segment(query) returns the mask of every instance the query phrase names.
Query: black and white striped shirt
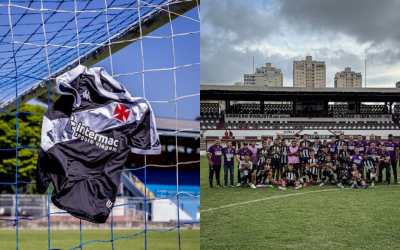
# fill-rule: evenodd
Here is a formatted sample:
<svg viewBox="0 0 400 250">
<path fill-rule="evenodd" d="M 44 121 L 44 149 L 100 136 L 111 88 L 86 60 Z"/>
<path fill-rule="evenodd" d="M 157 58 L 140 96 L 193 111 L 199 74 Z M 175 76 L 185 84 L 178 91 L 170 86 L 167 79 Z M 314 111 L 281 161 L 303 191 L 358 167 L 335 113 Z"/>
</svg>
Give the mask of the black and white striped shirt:
<svg viewBox="0 0 400 250">
<path fill-rule="evenodd" d="M 319 170 L 316 164 L 318 164 L 318 160 L 316 158 L 313 158 L 309 159 L 309 164 L 311 165 L 315 165 L 311 167 L 310 170 L 311 174 L 316 175 L 317 175 Z"/>
</svg>

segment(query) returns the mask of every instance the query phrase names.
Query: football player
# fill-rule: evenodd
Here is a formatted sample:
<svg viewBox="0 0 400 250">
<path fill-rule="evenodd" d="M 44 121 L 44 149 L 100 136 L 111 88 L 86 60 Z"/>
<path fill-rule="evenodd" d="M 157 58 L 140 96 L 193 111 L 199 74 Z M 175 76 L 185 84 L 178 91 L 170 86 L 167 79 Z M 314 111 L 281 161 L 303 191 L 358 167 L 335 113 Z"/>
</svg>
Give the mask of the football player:
<svg viewBox="0 0 400 250">
<path fill-rule="evenodd" d="M 277 187 L 281 190 L 286 190 L 286 187 L 289 186 L 294 186 L 294 187 L 296 190 L 302 188 L 302 186 L 300 185 L 298 172 L 293 169 L 293 165 L 289 163 L 288 168 L 283 174 L 284 177 L 281 182 L 281 186 Z"/>
<path fill-rule="evenodd" d="M 239 167 L 240 180 L 239 186 L 249 185 L 251 188 L 256 188 L 252 181 L 253 177 L 252 175 L 253 169 L 253 164 L 251 160 L 249 155 L 245 155 L 244 160 L 240 162 Z"/>
</svg>

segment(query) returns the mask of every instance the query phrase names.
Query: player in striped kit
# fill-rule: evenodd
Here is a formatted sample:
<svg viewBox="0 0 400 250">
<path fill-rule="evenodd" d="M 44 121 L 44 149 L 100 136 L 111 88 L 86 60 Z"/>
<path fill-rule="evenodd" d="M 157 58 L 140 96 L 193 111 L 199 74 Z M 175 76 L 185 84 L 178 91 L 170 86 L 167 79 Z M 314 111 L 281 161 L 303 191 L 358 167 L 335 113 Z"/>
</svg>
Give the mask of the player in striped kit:
<svg viewBox="0 0 400 250">
<path fill-rule="evenodd" d="M 308 161 L 310 157 L 310 151 L 312 148 L 312 143 L 309 139 L 308 141 L 308 135 L 306 134 L 303 135 L 303 139 L 300 143 L 300 170 L 299 174 L 302 175 L 306 174 L 305 173 L 305 168 L 308 163 Z"/>
<path fill-rule="evenodd" d="M 293 169 L 293 165 L 289 163 L 287 171 L 286 169 L 283 174 L 284 178 L 282 179 L 281 186 L 277 187 L 281 190 L 286 190 L 286 187 L 289 186 L 294 186 L 296 190 L 301 188 L 302 187 L 300 184 L 299 180 L 299 176 L 297 172 Z"/>
<path fill-rule="evenodd" d="M 363 159 L 361 163 L 362 167 L 366 174 L 366 179 L 370 184 L 371 182 L 371 187 L 374 187 L 375 185 L 376 178 L 377 174 L 376 175 L 377 169 L 376 167 L 373 159 L 366 154 L 364 154 L 363 157 Z"/>
<path fill-rule="evenodd" d="M 338 138 L 335 143 L 336 143 L 337 149 L 338 151 L 342 150 L 345 145 L 347 146 L 347 142 L 344 138 L 344 134 L 342 132 L 338 137 Z"/>
<path fill-rule="evenodd" d="M 278 180 L 280 179 L 282 174 L 281 169 L 281 148 L 279 138 L 275 139 L 273 145 L 272 145 L 270 150 L 272 167 L 273 171 L 272 174 L 274 179 Z"/>
<path fill-rule="evenodd" d="M 272 185 L 273 181 L 272 174 L 272 167 L 271 160 L 272 159 L 268 158 L 264 161 L 259 161 L 259 162 L 256 174 L 256 187 L 273 187 Z"/>
<path fill-rule="evenodd" d="M 347 149 L 347 146 L 344 142 L 340 147 L 341 149 L 339 150 L 338 157 L 339 164 L 338 179 L 338 186 L 342 188 L 346 185 L 351 181 L 351 169 L 352 171 L 351 162 L 351 158 L 349 153 Z"/>
<path fill-rule="evenodd" d="M 308 161 L 307 173 L 308 177 L 308 183 L 309 185 L 318 183 L 318 179 L 320 168 L 318 160 L 316 157 L 316 153 L 312 150 L 310 152 L 310 158 Z"/>
<path fill-rule="evenodd" d="M 288 156 L 289 148 L 286 140 L 282 139 L 281 142 L 281 152 L 280 156 L 281 156 L 280 160 L 281 174 L 287 168 L 288 162 Z"/>
</svg>

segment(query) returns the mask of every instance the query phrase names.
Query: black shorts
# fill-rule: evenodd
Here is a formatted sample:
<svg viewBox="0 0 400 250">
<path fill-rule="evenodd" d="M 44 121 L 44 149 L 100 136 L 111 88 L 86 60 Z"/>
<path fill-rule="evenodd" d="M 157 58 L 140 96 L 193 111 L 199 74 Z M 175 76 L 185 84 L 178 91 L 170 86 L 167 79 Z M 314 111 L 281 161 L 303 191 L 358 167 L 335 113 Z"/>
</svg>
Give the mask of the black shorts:
<svg viewBox="0 0 400 250">
<path fill-rule="evenodd" d="M 308 164 L 309 162 L 309 158 L 307 157 L 301 157 L 300 159 L 300 163 L 303 164 Z"/>
<path fill-rule="evenodd" d="M 273 169 L 277 169 L 280 168 L 281 165 L 280 160 L 281 159 L 276 159 L 272 158 L 271 163 Z"/>
</svg>

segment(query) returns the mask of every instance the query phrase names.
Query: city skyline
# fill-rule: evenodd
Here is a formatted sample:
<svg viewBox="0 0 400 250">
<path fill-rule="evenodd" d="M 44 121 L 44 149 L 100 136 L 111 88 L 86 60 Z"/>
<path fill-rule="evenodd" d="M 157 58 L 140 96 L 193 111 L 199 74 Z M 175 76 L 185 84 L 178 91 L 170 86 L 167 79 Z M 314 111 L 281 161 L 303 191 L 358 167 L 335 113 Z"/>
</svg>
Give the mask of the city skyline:
<svg viewBox="0 0 400 250">
<path fill-rule="evenodd" d="M 265 69 L 270 69 L 277 72 L 283 77 L 284 73 L 278 66 L 274 65 L 267 61 L 263 64 L 259 65 L 254 65 L 253 73 L 248 72 L 244 73 L 241 80 L 231 84 L 240 85 L 250 85 L 267 86 L 268 84 L 260 84 L 261 81 L 256 78 L 260 78 L 260 73 L 264 73 Z M 351 80 L 351 86 L 347 86 L 347 88 L 352 87 L 364 87 L 363 77 L 362 79 L 363 73 L 361 72 L 356 72 L 352 70 L 351 66 L 348 65 L 343 67 L 343 69 L 335 73 L 333 81 L 335 86 L 326 86 L 327 80 L 325 78 L 325 85 L 321 87 L 336 87 L 337 82 L 341 76 L 348 74 L 347 78 L 351 76 L 351 79 L 347 79 L 347 81 Z M 325 61 L 315 60 L 310 56 L 306 55 L 302 60 L 293 61 L 293 65 L 297 63 L 304 62 L 308 60 L 318 63 L 322 63 L 324 67 L 324 71 L 326 71 Z M 284 87 L 296 87 L 294 81 L 289 85 L 283 86 Z M 278 84 L 270 84 L 268 87 L 282 87 L 282 85 L 278 86 Z M 262 80 L 272 82 L 270 81 L 274 79 L 267 79 L 269 75 L 265 74 L 264 77 L 267 78 Z M 342 79 L 345 81 L 344 83 L 339 83 L 339 87 L 343 86 L 346 82 L 346 79 Z M 283 79 L 279 79 L 281 83 L 284 79 L 284 76 Z M 393 87 L 396 87 L 397 85 L 393 83 Z M 254 79 L 248 79 L 252 77 Z M 349 85 L 349 83 L 346 84 Z"/>
<path fill-rule="evenodd" d="M 364 62 L 367 58 L 367 87 L 394 87 L 396 82 L 400 80 L 400 31 L 393 29 L 400 21 L 400 17 L 397 12 L 400 7 L 400 1 L 389 1 L 379 2 L 366 0 L 361 4 L 354 0 L 332 3 L 328 1 L 320 2 L 300 0 L 296 1 L 258 0 L 247 2 L 234 0 L 228 1 L 222 0 L 203 5 L 201 23 L 202 21 L 201 46 L 202 56 L 201 83 L 212 84 L 231 84 L 241 80 L 244 73 L 252 72 L 253 56 L 257 66 L 268 61 L 283 71 L 284 86 L 292 86 L 292 70 L 294 60 L 302 60 L 307 54 L 326 63 L 326 73 L 327 87 L 333 87 L 335 74 L 349 65 L 354 71 L 364 73 Z"/>
</svg>

